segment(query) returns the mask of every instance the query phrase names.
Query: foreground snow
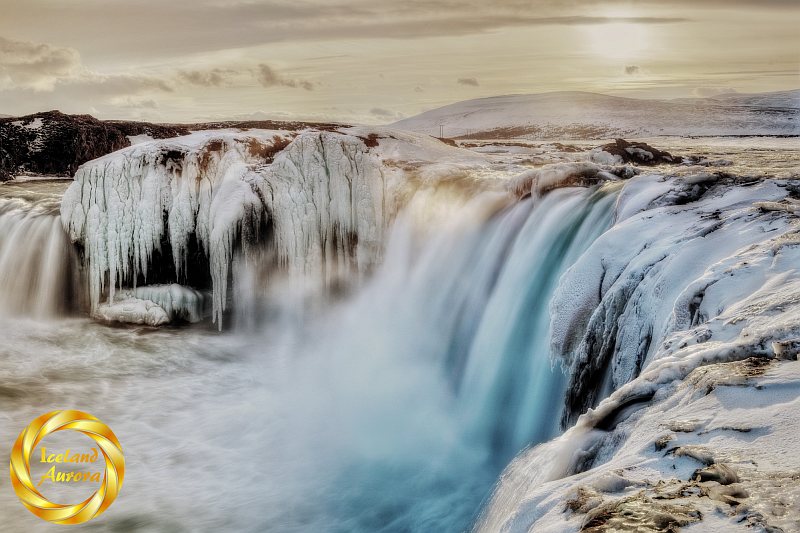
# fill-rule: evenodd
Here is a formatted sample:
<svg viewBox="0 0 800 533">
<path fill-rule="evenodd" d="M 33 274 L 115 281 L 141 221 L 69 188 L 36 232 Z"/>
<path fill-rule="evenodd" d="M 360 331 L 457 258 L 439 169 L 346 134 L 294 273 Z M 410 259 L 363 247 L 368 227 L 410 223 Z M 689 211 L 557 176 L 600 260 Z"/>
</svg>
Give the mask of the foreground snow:
<svg viewBox="0 0 800 533">
<path fill-rule="evenodd" d="M 799 430 L 800 363 L 776 358 L 796 359 L 796 339 L 800 335 L 800 221 L 796 216 L 799 190 L 797 181 L 739 179 L 715 174 L 701 174 L 669 178 L 658 175 L 637 176 L 626 183 L 617 202 L 615 222 L 562 278 L 551 305 L 553 354 L 569 369 L 570 382 L 563 419 L 565 426 L 578 422 L 560 438 L 523 453 L 507 469 L 481 522 L 482 531 L 603 531 L 638 526 L 642 532 L 698 523 L 698 531 L 733 531 L 755 525 L 791 529 L 800 521 L 795 443 Z"/>
</svg>

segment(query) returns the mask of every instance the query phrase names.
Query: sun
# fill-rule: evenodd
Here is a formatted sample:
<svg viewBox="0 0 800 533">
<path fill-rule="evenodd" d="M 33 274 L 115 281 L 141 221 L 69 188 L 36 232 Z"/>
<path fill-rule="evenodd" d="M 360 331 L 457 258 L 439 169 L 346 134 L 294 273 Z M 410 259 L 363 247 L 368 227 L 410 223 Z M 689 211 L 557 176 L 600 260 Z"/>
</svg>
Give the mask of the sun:
<svg viewBox="0 0 800 533">
<path fill-rule="evenodd" d="M 585 38 L 585 43 L 590 52 L 596 55 L 608 58 L 620 60 L 632 59 L 642 54 L 649 46 L 648 34 L 646 25 L 632 22 L 610 22 L 603 24 L 598 24 L 582 28 Z"/>
</svg>

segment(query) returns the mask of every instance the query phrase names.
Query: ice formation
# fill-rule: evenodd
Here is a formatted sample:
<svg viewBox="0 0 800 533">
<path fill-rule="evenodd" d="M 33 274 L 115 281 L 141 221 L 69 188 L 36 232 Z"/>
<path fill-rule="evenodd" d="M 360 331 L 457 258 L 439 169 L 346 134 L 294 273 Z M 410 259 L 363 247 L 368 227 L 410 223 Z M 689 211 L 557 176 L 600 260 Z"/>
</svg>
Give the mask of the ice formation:
<svg viewBox="0 0 800 533">
<path fill-rule="evenodd" d="M 772 365 L 776 372 L 796 372 L 796 363 L 769 363 L 769 358 L 782 355 L 800 333 L 800 222 L 794 213 L 797 182 L 784 180 L 743 180 L 717 175 L 670 177 L 646 174 L 626 182 L 616 205 L 615 222 L 562 277 L 551 304 L 551 343 L 554 356 L 570 369 L 564 424 L 574 426 L 561 437 L 522 454 L 507 469 L 481 522 L 481 531 L 576 531 L 591 520 L 583 514 L 565 510 L 564 502 L 574 499 L 582 486 L 585 501 L 600 494 L 608 513 L 640 512 L 630 506 L 647 506 L 647 502 L 629 498 L 645 487 L 651 500 L 659 496 L 647 479 L 677 477 L 686 481 L 709 453 L 689 446 L 679 453 L 696 459 L 677 463 L 678 472 L 670 472 L 676 455 L 651 454 L 656 427 L 673 418 L 699 418 L 699 423 L 678 429 L 680 445 L 709 444 L 703 432 L 720 425 L 687 406 L 720 385 L 702 385 L 688 376 L 693 372 L 714 372 L 715 365 Z M 760 398 L 764 425 L 780 424 L 780 401 L 764 394 Z M 711 448 L 729 460 L 737 454 L 735 438 Z M 748 399 L 731 396 L 733 403 L 717 412 L 746 406 Z M 770 441 L 776 447 L 788 445 L 789 431 Z M 764 464 L 752 477 L 762 479 L 770 473 Z M 722 373 L 715 379 L 722 384 L 733 383 Z M 718 391 L 716 401 L 725 402 L 726 395 Z M 739 362 L 756 356 L 755 363 Z"/>
<path fill-rule="evenodd" d="M 452 173 L 460 156 L 464 167 L 478 156 L 421 135 L 379 132 L 353 128 L 337 131 L 306 130 L 301 132 L 255 130 L 241 131 L 225 130 L 201 132 L 169 140 L 144 142 L 81 166 L 61 205 L 62 221 L 72 241 L 83 245 L 89 276 L 91 308 L 96 309 L 107 289 L 109 302 L 113 303 L 116 288 L 156 281 L 182 282 L 197 266 L 196 247 L 206 255 L 213 295 L 212 316 L 218 323 L 227 304 L 229 273 L 235 254 L 260 240 L 269 242 L 278 265 L 296 278 L 311 277 L 330 285 L 345 273 L 365 274 L 380 257 L 386 225 L 403 201 L 402 191 Z M 155 255 L 170 252 L 174 265 L 174 279 L 159 279 L 152 271 Z M 419 169 L 423 161 L 432 168 Z"/>
<path fill-rule="evenodd" d="M 189 287 L 176 284 L 169 285 L 151 285 L 138 287 L 132 291 L 132 295 L 136 298 L 153 302 L 164 310 L 171 321 L 179 319 L 193 323 L 201 321 L 206 315 L 206 310 L 210 301 L 210 295 Z"/>
<path fill-rule="evenodd" d="M 133 324 L 144 324 L 152 326 L 159 326 L 181 320 L 193 323 L 200 321 L 208 315 L 206 311 L 210 302 L 210 296 L 194 289 L 176 284 L 168 285 L 153 285 L 141 286 L 131 290 L 117 291 L 115 302 L 100 303 L 93 313 L 94 318 L 107 322 L 115 322 Z"/>
<path fill-rule="evenodd" d="M 170 245 L 176 273 L 180 276 L 186 272 L 190 239 L 194 237 L 208 255 L 210 264 L 217 269 L 214 273 L 214 282 L 227 274 L 224 269 L 231 254 L 234 242 L 242 232 L 252 232 L 264 213 L 253 169 L 254 160 L 250 150 L 261 150 L 285 139 L 279 132 L 255 139 L 220 131 L 217 135 L 197 134 L 162 143 L 146 143 L 106 156 L 81 167 L 62 201 L 62 221 L 72 240 L 83 244 L 89 275 L 90 298 L 93 310 L 97 308 L 104 288 L 108 282 L 109 301 L 113 303 L 115 287 L 127 284 L 135 285 L 140 273 L 146 281 L 152 258 L 165 241 Z M 221 314 L 224 289 L 217 287 L 214 313 Z"/>
<path fill-rule="evenodd" d="M 170 323 L 170 318 L 166 311 L 160 306 L 151 301 L 133 297 L 124 291 L 117 295 L 116 301 L 99 304 L 92 314 L 93 318 L 106 322 L 155 326 L 160 326 Z"/>
</svg>

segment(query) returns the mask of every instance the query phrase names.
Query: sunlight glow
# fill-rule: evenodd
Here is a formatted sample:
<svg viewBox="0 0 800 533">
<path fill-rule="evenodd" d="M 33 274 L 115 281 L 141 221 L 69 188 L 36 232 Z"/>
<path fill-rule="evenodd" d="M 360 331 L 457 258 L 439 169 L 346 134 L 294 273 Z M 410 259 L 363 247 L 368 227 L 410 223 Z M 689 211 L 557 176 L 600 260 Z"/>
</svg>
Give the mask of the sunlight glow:
<svg viewBox="0 0 800 533">
<path fill-rule="evenodd" d="M 589 26 L 582 29 L 588 49 L 594 54 L 611 59 L 626 60 L 641 56 L 649 47 L 648 31 L 645 25 L 627 22 L 614 23 Z"/>
</svg>

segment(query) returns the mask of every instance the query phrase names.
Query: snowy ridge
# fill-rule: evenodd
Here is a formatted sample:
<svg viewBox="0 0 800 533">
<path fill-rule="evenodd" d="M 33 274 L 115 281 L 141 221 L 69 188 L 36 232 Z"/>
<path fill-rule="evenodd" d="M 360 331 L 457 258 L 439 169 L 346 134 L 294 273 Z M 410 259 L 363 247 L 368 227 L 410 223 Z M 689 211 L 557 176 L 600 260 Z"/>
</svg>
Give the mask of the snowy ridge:
<svg viewBox="0 0 800 533">
<path fill-rule="evenodd" d="M 83 245 L 89 273 L 90 299 L 95 310 L 107 288 L 110 303 L 116 288 L 157 281 L 151 273 L 155 254 L 171 253 L 177 283 L 192 273 L 195 243 L 207 257 L 213 295 L 213 318 L 219 322 L 226 307 L 230 268 L 236 253 L 268 237 L 278 265 L 296 278 L 306 276 L 331 284 L 344 273 L 364 274 L 380 257 L 386 227 L 407 195 L 400 193 L 436 181 L 482 161 L 481 157 L 421 135 L 352 128 L 340 131 L 224 130 L 201 132 L 168 140 L 146 141 L 81 166 L 61 205 L 62 221 L 72 240 Z"/>
<path fill-rule="evenodd" d="M 598 139 L 618 137 L 644 137 L 664 135 L 688 136 L 739 135 L 800 135 L 800 90 L 758 95 L 739 95 L 701 99 L 667 100 L 646 100 L 580 92 L 562 92 L 500 96 L 458 102 L 393 123 L 393 127 L 439 136 L 439 129 L 442 125 L 446 137 L 560 139 Z"/>
<path fill-rule="evenodd" d="M 778 180 L 745 181 L 706 175 L 671 178 L 649 174 L 628 180 L 618 198 L 615 222 L 563 276 L 551 305 L 551 341 L 554 353 L 570 370 L 564 425 L 578 422 L 560 438 L 524 453 L 508 467 L 482 519 L 481 531 L 576 531 L 592 521 L 591 509 L 604 509 L 603 520 L 621 527 L 614 517 L 641 515 L 644 525 L 656 512 L 672 513 L 676 525 L 694 523 L 717 503 L 701 499 L 666 510 L 651 502 L 661 490 L 656 481 L 712 494 L 730 483 L 692 481 L 694 470 L 719 463 L 755 483 L 770 474 L 767 461 L 754 468 L 737 456 L 749 446 L 738 437 L 714 440 L 705 434 L 722 425 L 719 406 L 705 420 L 688 406 L 708 392 L 730 381 L 731 371 L 723 365 L 753 357 L 765 358 L 762 366 L 783 367 L 771 357 L 796 357 L 796 350 L 785 350 L 800 333 L 800 220 L 796 216 L 798 182 Z M 780 423 L 781 400 L 762 395 L 760 416 L 767 428 Z M 764 444 L 777 450 L 790 445 L 791 431 L 779 431 Z M 666 455 L 653 440 L 662 433 L 675 440 L 677 449 Z M 747 408 L 749 393 L 726 396 L 729 408 Z M 760 519 L 740 507 L 742 514 L 729 523 L 755 524 Z M 797 506 L 771 524 L 788 524 L 800 517 Z M 755 362 L 733 367 L 746 374 L 741 386 L 756 386 L 745 370 Z M 745 485 L 727 495 L 739 498 L 758 487 Z M 684 429 L 678 422 L 700 416 L 699 422 Z M 666 421 L 674 419 L 679 428 L 666 433 Z M 722 391 L 702 402 L 723 402 Z M 784 369 L 797 378 L 797 362 Z M 700 384 L 702 376 L 715 376 Z"/>
</svg>

